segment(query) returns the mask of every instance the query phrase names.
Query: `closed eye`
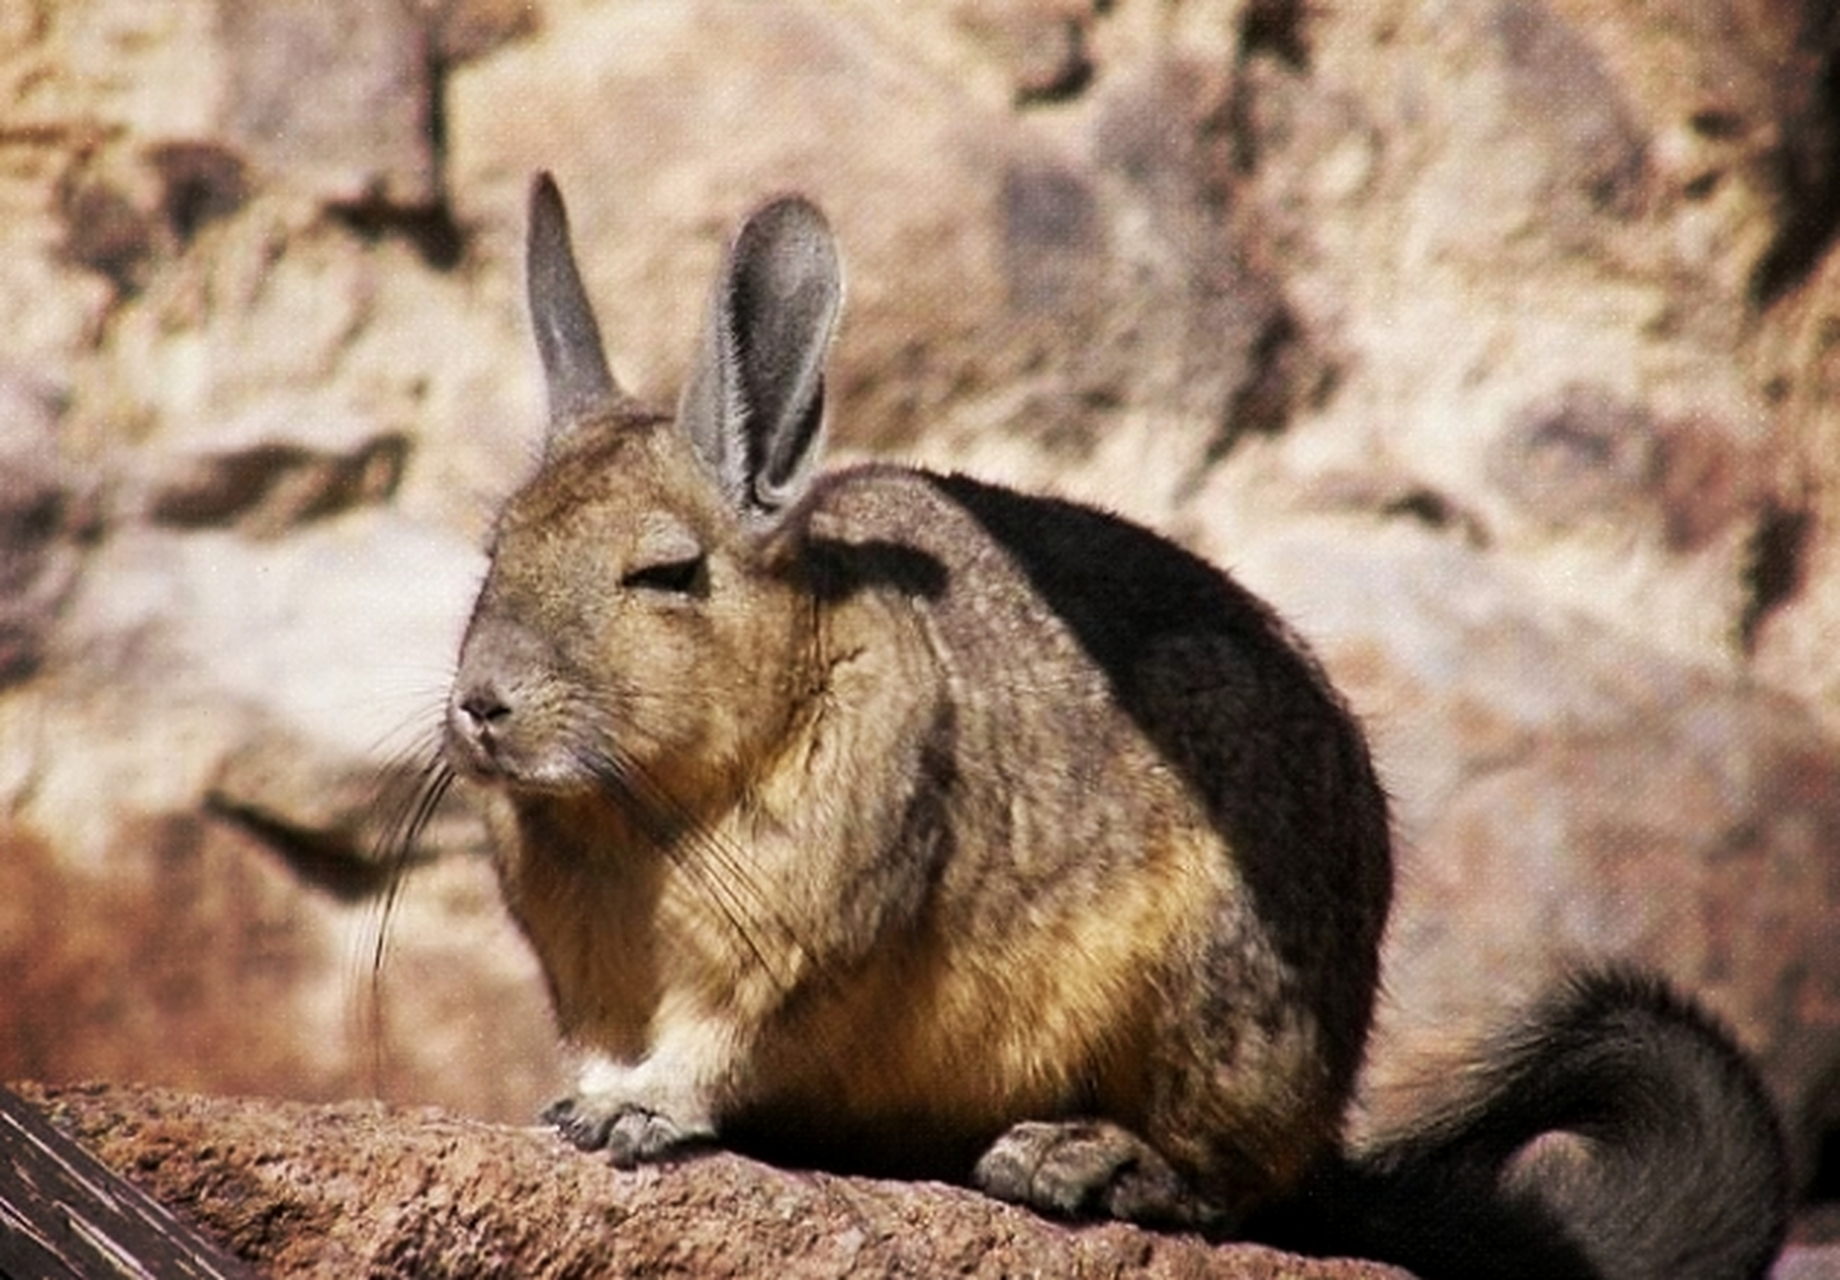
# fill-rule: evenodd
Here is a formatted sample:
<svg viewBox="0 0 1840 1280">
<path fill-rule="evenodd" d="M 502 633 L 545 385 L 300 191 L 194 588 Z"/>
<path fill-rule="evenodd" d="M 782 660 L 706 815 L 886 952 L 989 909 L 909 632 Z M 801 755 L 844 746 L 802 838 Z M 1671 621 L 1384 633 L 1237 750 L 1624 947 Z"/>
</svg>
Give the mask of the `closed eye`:
<svg viewBox="0 0 1840 1280">
<path fill-rule="evenodd" d="M 706 557 L 699 555 L 692 558 L 662 562 L 641 566 L 626 573 L 621 580 L 623 587 L 673 594 L 685 594 L 700 593 L 707 584 Z"/>
</svg>

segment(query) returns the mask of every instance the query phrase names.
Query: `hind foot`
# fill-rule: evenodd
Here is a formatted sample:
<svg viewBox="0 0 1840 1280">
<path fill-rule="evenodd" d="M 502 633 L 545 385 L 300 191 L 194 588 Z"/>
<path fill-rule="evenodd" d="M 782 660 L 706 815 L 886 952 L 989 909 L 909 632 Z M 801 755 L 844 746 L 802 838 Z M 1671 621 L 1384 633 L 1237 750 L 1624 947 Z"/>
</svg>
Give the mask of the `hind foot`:
<svg viewBox="0 0 1840 1280">
<path fill-rule="evenodd" d="M 1004 1133 L 978 1161 L 972 1174 L 973 1185 L 991 1196 L 1059 1217 L 1105 1217 L 1153 1225 L 1198 1226 L 1214 1218 L 1163 1156 L 1134 1133 L 1106 1121 L 1020 1122 Z"/>
</svg>

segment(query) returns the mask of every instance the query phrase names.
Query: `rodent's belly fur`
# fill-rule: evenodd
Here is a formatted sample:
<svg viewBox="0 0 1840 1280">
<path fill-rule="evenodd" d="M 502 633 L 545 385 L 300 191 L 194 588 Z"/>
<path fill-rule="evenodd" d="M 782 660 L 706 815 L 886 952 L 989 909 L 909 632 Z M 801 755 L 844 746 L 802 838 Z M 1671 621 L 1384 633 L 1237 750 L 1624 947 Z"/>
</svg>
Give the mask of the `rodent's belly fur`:
<svg viewBox="0 0 1840 1280">
<path fill-rule="evenodd" d="M 761 1042 L 762 1103 L 795 1113 L 837 1116 L 866 1137 L 912 1119 L 981 1143 L 1015 1120 L 1103 1112 L 1135 1128 L 1146 1122 L 1144 1076 L 1158 1053 L 1156 1012 L 1177 935 L 1194 927 L 1193 908 L 1212 895 L 1196 891 L 1211 850 L 1169 849 L 1167 871 L 1153 879 L 1141 877 L 1049 920 L 1009 919 L 968 931 L 953 919 L 955 903 L 939 903 L 847 974 L 817 978 L 810 1000 L 790 1008 Z"/>
</svg>

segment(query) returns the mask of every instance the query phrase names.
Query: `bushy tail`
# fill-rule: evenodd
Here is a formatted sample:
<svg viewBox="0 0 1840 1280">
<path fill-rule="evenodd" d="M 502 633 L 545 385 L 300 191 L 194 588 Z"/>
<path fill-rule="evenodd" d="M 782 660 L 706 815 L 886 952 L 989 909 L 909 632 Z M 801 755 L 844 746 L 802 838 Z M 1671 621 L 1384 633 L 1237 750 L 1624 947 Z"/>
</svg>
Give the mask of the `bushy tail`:
<svg viewBox="0 0 1840 1280">
<path fill-rule="evenodd" d="M 1471 1069 L 1463 1095 L 1399 1135 L 1356 1153 L 1322 1174 L 1256 1234 L 1295 1249 L 1393 1261 L 1430 1280 L 1459 1276 L 1559 1280 L 1745 1280 L 1766 1275 L 1787 1227 L 1788 1170 L 1778 1122 L 1753 1068 L 1709 1016 L 1655 978 L 1614 970 L 1577 976 L 1502 1038 Z"/>
</svg>

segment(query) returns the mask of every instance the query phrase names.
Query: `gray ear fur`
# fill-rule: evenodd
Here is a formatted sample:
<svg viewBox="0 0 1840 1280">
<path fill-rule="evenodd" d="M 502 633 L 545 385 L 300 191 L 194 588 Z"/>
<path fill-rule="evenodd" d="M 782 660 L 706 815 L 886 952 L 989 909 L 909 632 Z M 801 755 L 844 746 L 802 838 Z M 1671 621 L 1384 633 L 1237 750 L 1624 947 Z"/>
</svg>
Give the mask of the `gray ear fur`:
<svg viewBox="0 0 1840 1280">
<path fill-rule="evenodd" d="M 566 212 L 560 190 L 549 172 L 538 173 L 530 191 L 526 266 L 528 305 L 545 374 L 549 405 L 548 441 L 553 442 L 581 418 L 624 399 L 607 363 L 599 327 L 583 286 L 572 249 Z"/>
<path fill-rule="evenodd" d="M 716 284 L 699 349 L 681 401 L 679 420 L 733 508 L 745 517 L 766 519 L 797 500 L 809 485 L 821 450 L 824 365 L 841 306 L 842 282 L 837 246 L 822 213 L 801 197 L 786 197 L 765 205 L 748 219 L 736 238 Z"/>
</svg>

